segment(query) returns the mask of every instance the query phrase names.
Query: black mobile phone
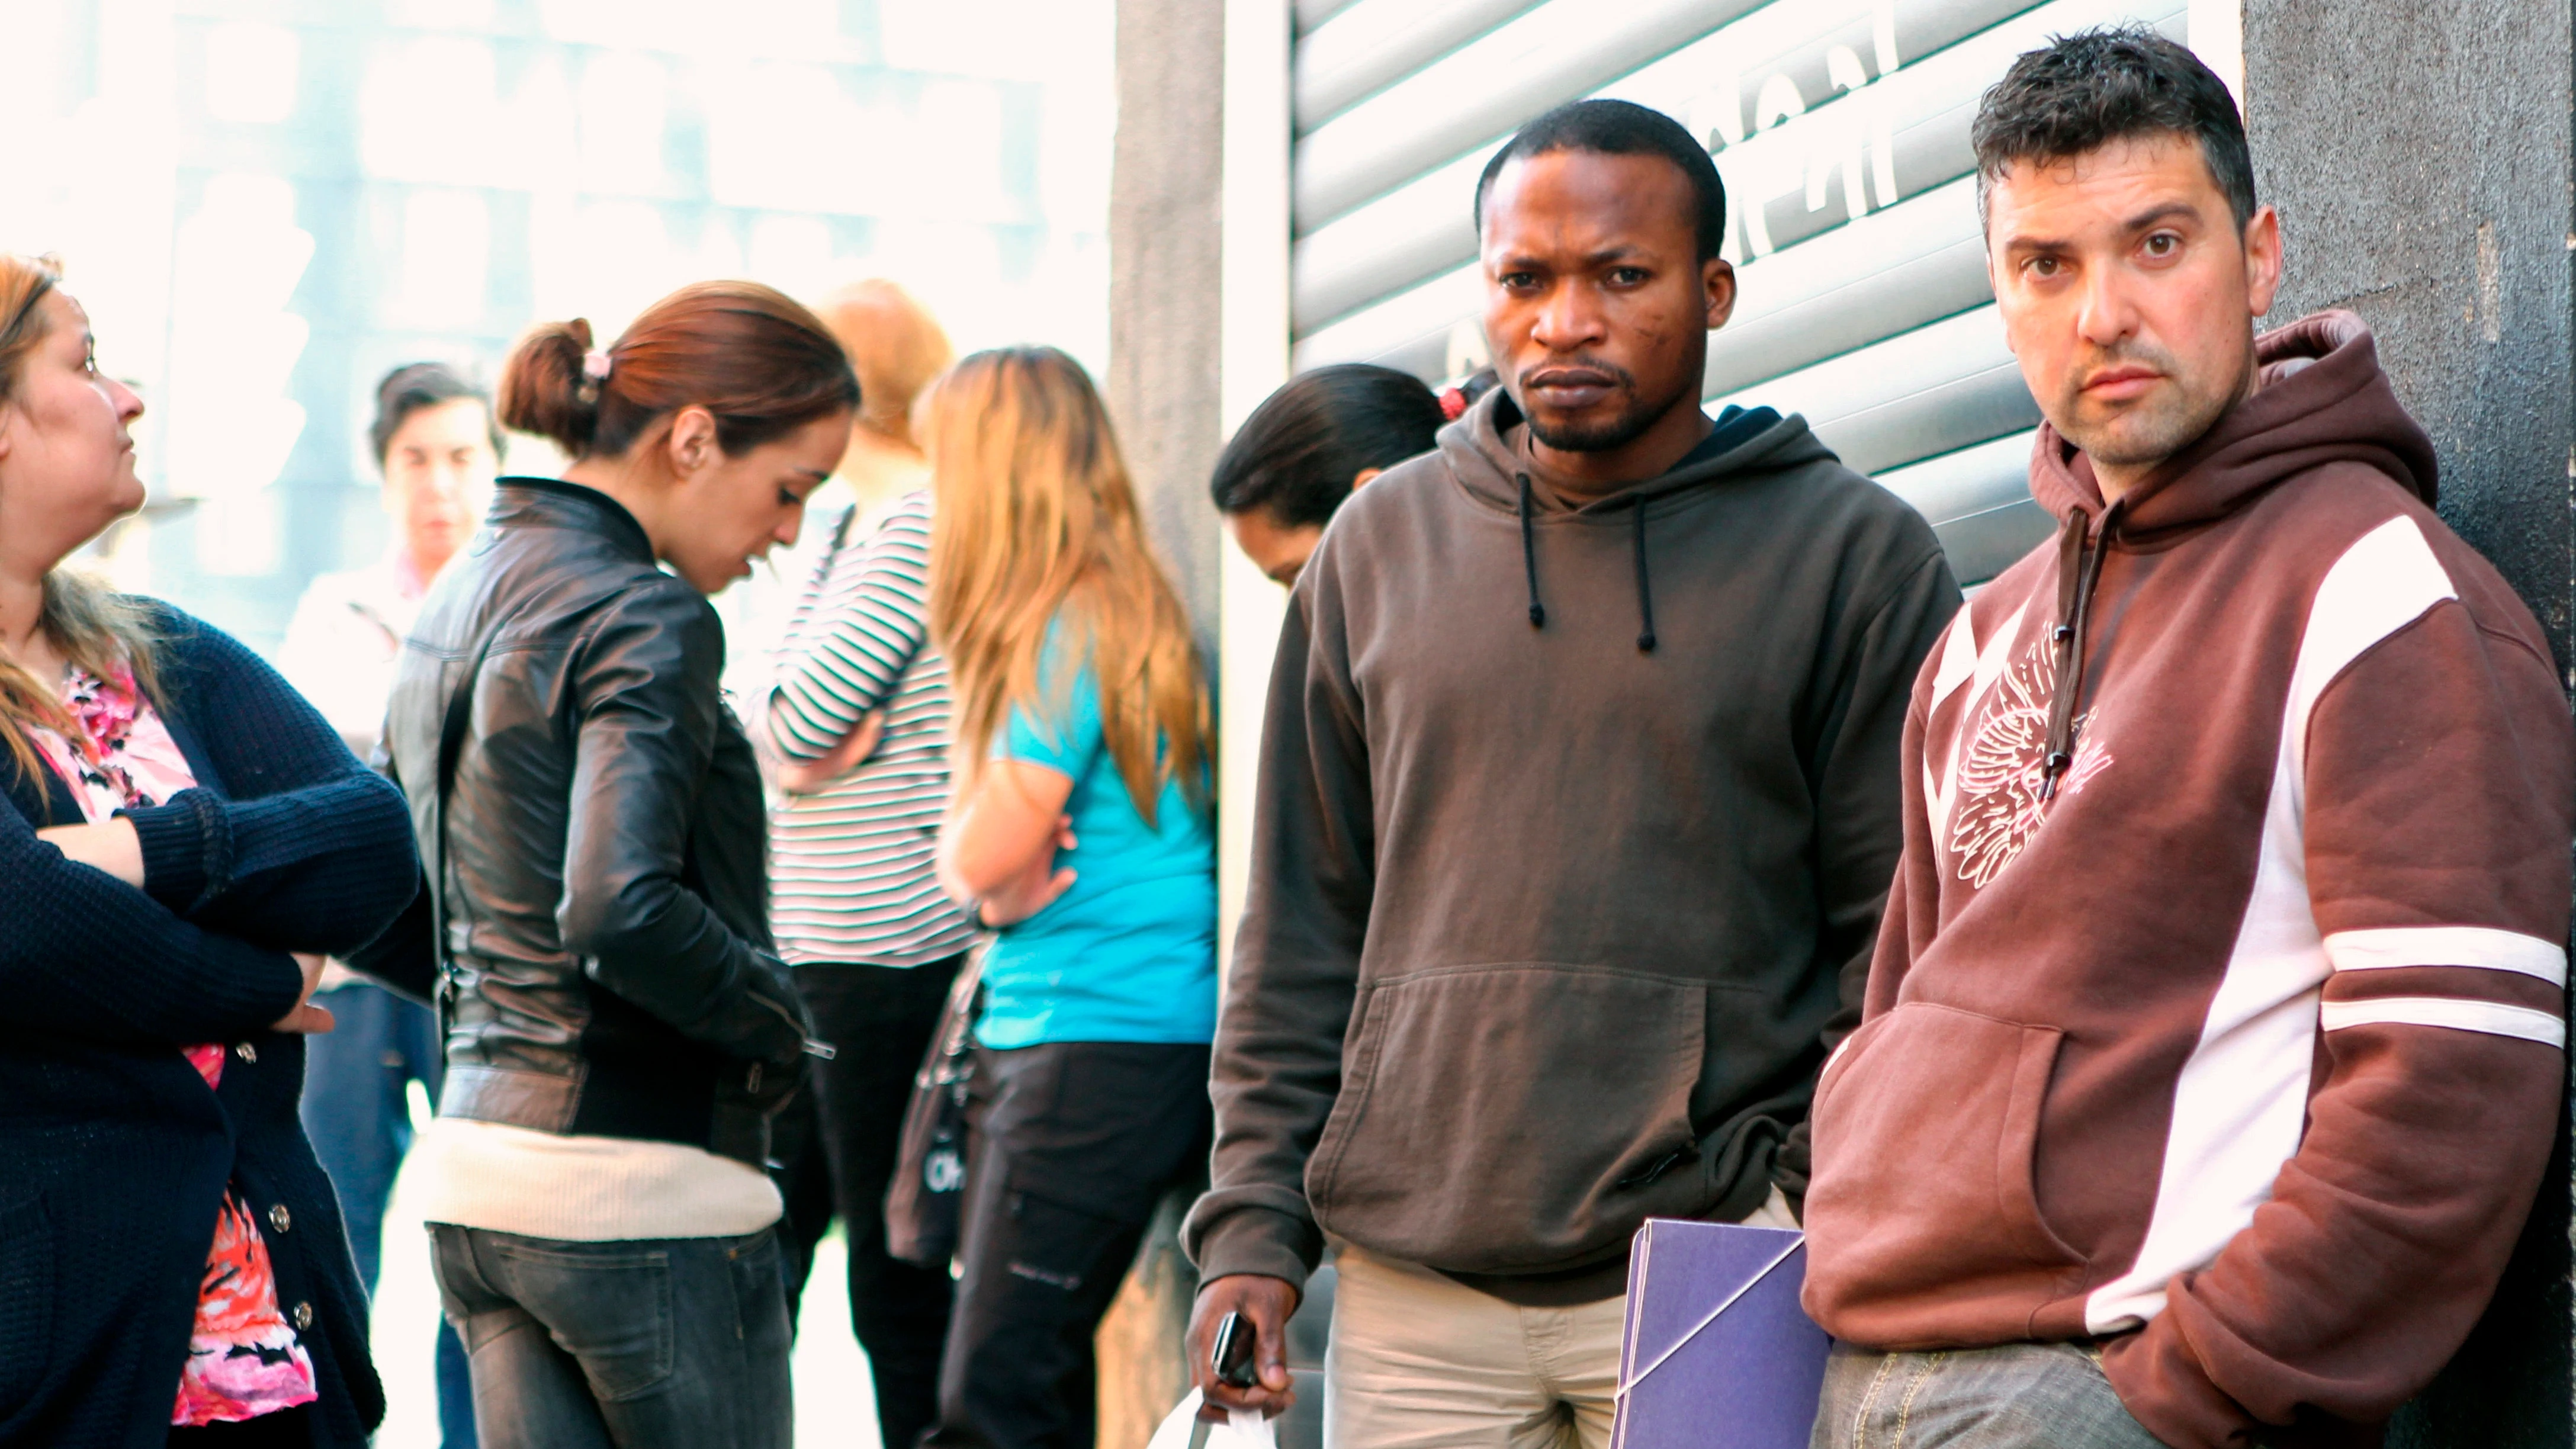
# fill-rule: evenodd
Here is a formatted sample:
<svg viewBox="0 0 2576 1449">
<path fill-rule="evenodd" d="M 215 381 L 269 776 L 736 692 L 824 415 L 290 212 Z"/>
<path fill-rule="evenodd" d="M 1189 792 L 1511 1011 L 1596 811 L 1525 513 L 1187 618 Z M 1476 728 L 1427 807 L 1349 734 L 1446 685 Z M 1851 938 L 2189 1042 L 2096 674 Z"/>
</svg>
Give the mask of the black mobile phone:
<svg viewBox="0 0 2576 1449">
<path fill-rule="evenodd" d="M 1211 1358 L 1215 1377 L 1219 1383 L 1236 1388 L 1251 1388 L 1259 1381 L 1253 1365 L 1253 1352 L 1256 1334 L 1251 1324 L 1238 1312 L 1229 1312 L 1221 1319 L 1216 1332 Z"/>
</svg>

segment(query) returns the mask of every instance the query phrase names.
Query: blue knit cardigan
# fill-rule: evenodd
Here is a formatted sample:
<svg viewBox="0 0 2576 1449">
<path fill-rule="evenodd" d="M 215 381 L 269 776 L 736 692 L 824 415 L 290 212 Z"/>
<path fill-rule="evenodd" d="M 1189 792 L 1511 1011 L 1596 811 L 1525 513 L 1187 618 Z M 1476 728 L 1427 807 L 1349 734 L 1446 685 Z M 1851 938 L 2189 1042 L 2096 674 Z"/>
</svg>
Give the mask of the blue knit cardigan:
<svg viewBox="0 0 2576 1449">
<path fill-rule="evenodd" d="M 407 811 L 398 790 L 354 759 L 328 724 L 251 651 L 199 620 L 161 608 L 160 711 L 201 786 L 131 815 L 144 849 L 144 891 L 69 860 L 34 834 L 39 825 L 79 823 L 78 804 L 58 779 L 31 780 L 0 752 L 10 809 L 0 809 L 0 1446 L 138 1449 L 164 1445 L 216 1215 L 228 1182 L 262 1225 L 283 1308 L 311 1355 L 321 1398 L 311 1411 L 317 1449 L 362 1446 L 384 1407 L 368 1354 L 366 1307 L 334 1195 L 297 1120 L 305 1042 L 267 1029 L 296 1003 L 302 978 L 288 951 L 348 953 L 373 938 L 407 905 L 419 878 Z M 214 1041 L 229 1048 L 219 1090 L 210 1090 L 177 1048 Z"/>
</svg>

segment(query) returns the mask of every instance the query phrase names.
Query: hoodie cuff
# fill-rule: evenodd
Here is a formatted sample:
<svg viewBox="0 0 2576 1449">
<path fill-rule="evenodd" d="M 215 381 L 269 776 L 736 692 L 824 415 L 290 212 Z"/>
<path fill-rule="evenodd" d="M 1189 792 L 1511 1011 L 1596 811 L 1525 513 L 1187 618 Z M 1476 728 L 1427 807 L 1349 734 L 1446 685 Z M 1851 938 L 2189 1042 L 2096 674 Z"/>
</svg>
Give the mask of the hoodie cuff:
<svg viewBox="0 0 2576 1449">
<path fill-rule="evenodd" d="M 143 860 L 145 892 L 177 914 L 186 915 L 230 886 L 232 845 L 229 819 L 218 797 L 201 788 L 181 792 L 164 805 L 118 811 L 136 830 Z"/>
<path fill-rule="evenodd" d="M 1242 1206 L 1199 1228 L 1193 1254 L 1202 1283 L 1228 1275 L 1251 1274 L 1284 1280 L 1302 1292 L 1320 1248 L 1320 1234 L 1314 1225 L 1272 1210 Z"/>
<path fill-rule="evenodd" d="M 2260 1428 L 2244 1408 L 2220 1389 L 2204 1370 L 2170 1304 L 2166 1310 L 2141 1328 L 2108 1340 L 2101 1347 L 2101 1367 L 2125 1409 L 2158 1440 L 2169 1445 L 2220 1445 L 2248 1442 L 2248 1431 Z"/>
</svg>

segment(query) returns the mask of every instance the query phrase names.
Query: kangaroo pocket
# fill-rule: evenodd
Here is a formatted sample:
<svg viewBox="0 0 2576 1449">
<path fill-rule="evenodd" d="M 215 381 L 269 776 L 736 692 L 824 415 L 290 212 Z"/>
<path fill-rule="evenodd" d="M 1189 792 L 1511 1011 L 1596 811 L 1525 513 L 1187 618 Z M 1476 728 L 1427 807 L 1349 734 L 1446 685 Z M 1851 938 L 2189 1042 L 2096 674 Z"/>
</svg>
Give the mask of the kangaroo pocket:
<svg viewBox="0 0 2576 1449">
<path fill-rule="evenodd" d="M 1339 1098 L 1310 1161 L 1308 1194 L 1321 1226 L 1381 1254 L 1454 1271 L 1511 1273 L 1569 1265 L 1624 1239 L 1650 1214 L 1695 1214 L 1707 1210 L 1707 1168 L 1700 1161 L 1688 1107 L 1704 1058 L 1706 989 L 1694 983 L 1548 963 L 1444 968 L 1385 980 L 1366 988 Z"/>
<path fill-rule="evenodd" d="M 1871 1347 L 1968 1346 L 2028 1338 L 2034 1311 L 2066 1291 L 2083 1259 L 2047 1226 L 2034 1193 L 2033 1157 L 2039 1122 L 2062 1036 L 2053 1028 L 2015 1023 L 1917 1001 L 1869 1023 L 1827 1067 L 1812 1114 L 1815 1169 L 1803 1216 L 1811 1244 L 1804 1299 L 1809 1314 L 1836 1336 Z"/>
</svg>

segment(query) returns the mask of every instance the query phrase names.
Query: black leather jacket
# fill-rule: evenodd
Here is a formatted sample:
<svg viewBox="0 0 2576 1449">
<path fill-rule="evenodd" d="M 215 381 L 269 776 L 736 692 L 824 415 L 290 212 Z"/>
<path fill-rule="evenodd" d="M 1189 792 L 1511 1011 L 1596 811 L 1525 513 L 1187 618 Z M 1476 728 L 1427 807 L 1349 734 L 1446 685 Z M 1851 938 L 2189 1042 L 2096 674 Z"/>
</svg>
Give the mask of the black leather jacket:
<svg viewBox="0 0 2576 1449">
<path fill-rule="evenodd" d="M 751 745 L 721 698 L 722 626 L 705 597 L 657 568 L 646 534 L 621 506 L 596 491 L 556 480 L 503 478 L 486 526 L 436 584 L 400 663 L 379 764 L 407 789 L 429 888 L 406 919 L 351 963 L 415 994 L 435 994 L 447 1047 L 440 1113 L 554 1132 L 687 1142 L 757 1166 L 767 1160 L 770 1119 L 802 1078 L 808 1020 L 768 934 L 765 813 Z M 438 917 L 444 916 L 443 972 L 430 967 Z M 440 819 L 442 740 L 454 772 Z"/>
</svg>

